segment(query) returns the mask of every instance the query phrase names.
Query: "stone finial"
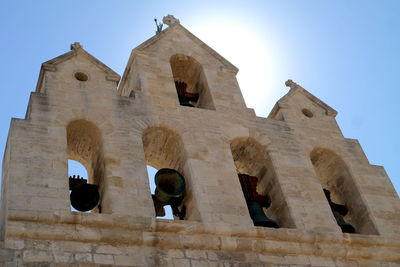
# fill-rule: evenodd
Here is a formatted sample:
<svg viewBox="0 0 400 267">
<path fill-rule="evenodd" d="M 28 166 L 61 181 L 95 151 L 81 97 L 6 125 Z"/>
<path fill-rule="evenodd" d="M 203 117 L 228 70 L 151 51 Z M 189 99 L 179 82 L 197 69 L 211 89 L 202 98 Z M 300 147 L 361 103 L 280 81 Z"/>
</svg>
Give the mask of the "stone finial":
<svg viewBox="0 0 400 267">
<path fill-rule="evenodd" d="M 178 23 L 176 24 L 180 24 L 180 23 L 179 19 L 176 18 L 172 15 L 166 15 L 168 16 L 164 16 L 163 19 L 163 23 L 168 25 L 169 26 L 173 26 L 171 25 Z"/>
<path fill-rule="evenodd" d="M 82 49 L 83 47 L 79 42 L 75 42 L 71 44 L 70 48 L 71 50 L 75 50 Z"/>
<path fill-rule="evenodd" d="M 302 87 L 293 81 L 293 80 L 290 79 L 286 81 L 285 84 L 287 87 L 290 87 L 290 89 L 294 89 L 300 87 Z"/>
<path fill-rule="evenodd" d="M 297 85 L 295 82 L 292 81 L 294 80 L 288 79 L 285 83 L 286 86 L 289 87 L 293 87 Z"/>
</svg>

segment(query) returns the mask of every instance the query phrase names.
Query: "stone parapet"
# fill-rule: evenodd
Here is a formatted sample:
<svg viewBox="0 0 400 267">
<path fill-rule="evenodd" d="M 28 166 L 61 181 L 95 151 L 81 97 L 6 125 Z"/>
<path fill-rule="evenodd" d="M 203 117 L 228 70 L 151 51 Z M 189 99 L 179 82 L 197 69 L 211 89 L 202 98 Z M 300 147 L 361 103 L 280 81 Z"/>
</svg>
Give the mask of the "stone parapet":
<svg viewBox="0 0 400 267">
<path fill-rule="evenodd" d="M 138 266 L 131 251 L 147 250 L 149 254 L 142 256 L 150 260 L 157 251 L 166 251 L 164 257 L 166 261 L 178 261 L 172 255 L 186 255 L 186 261 L 192 261 L 191 255 L 204 255 L 204 261 L 210 255 L 220 255 L 217 262 L 222 263 L 232 261 L 236 262 L 249 263 L 248 257 L 256 255 L 254 260 L 259 263 L 288 262 L 290 257 L 295 265 L 296 259 L 304 265 L 319 266 L 339 266 L 337 265 L 323 265 L 328 262 L 349 262 L 353 261 L 386 262 L 400 263 L 400 239 L 387 237 L 355 234 L 320 232 L 294 229 L 275 229 L 224 224 L 209 224 L 194 222 L 166 220 L 131 217 L 127 216 L 114 216 L 103 214 L 58 213 L 14 213 L 10 211 L 4 253 L 9 259 L 12 253 L 8 250 L 15 250 L 14 255 L 23 255 L 22 261 L 29 262 L 36 258 L 39 262 L 56 262 L 56 251 L 73 254 L 75 260 L 70 263 L 79 262 L 83 259 L 96 263 L 104 263 L 129 266 Z M 311 265 L 311 260 L 317 258 L 322 265 Z M 139 266 L 147 265 L 145 258 Z M 221 257 L 225 257 L 227 261 L 221 261 Z M 37 246 L 29 247 L 36 242 Z"/>
</svg>

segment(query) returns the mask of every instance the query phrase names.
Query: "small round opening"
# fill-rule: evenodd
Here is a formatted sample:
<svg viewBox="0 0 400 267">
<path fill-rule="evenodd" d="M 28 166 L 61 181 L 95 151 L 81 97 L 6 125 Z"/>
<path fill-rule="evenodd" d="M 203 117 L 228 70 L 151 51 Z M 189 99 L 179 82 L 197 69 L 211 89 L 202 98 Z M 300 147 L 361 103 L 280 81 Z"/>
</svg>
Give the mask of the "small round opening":
<svg viewBox="0 0 400 267">
<path fill-rule="evenodd" d="M 88 79 L 88 75 L 87 75 L 84 73 L 80 72 L 76 72 L 75 75 L 74 75 L 77 80 L 82 81 L 87 81 Z"/>
<path fill-rule="evenodd" d="M 310 118 L 313 117 L 313 113 L 308 109 L 302 109 L 302 112 L 305 116 Z"/>
</svg>

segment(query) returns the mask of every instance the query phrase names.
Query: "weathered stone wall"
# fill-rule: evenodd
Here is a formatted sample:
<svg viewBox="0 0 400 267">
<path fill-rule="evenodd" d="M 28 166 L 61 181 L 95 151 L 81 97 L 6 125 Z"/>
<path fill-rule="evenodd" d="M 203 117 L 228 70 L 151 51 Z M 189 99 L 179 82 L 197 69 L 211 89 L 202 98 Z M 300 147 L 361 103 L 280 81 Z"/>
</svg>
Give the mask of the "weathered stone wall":
<svg viewBox="0 0 400 267">
<path fill-rule="evenodd" d="M 351 217 L 353 212 L 354 218 L 348 218 L 355 224 L 359 226 L 358 232 L 365 234 L 378 234 L 390 236 L 400 234 L 400 228 L 396 226 L 400 220 L 399 216 L 400 212 L 399 199 L 396 192 L 383 168 L 370 164 L 357 140 L 344 138 L 333 116 L 314 103 L 302 93 L 304 90 L 297 85 L 293 85 L 298 91 L 289 99 L 281 109 L 285 121 L 294 133 L 294 137 L 299 145 L 299 152 L 297 156 L 302 170 L 297 171 L 298 179 L 304 181 L 305 176 L 312 183 L 321 183 L 321 179 L 316 171 L 309 167 L 312 162 L 312 153 L 318 150 L 334 154 L 337 158 L 336 162 L 328 162 L 329 167 L 326 171 L 330 172 L 328 183 L 333 183 L 333 179 L 339 179 L 339 185 L 332 185 L 334 190 L 339 190 L 342 196 L 338 198 L 349 207 L 350 211 L 347 217 Z M 314 115 L 310 118 L 302 114 L 302 109 L 308 109 Z M 326 203 L 325 196 L 321 193 L 319 198 Z M 308 186 L 302 189 L 311 192 Z M 339 170 L 343 167 L 347 170 Z M 326 160 L 334 160 L 327 158 Z"/>
<path fill-rule="evenodd" d="M 124 75 L 117 90 L 118 75 L 84 51 L 79 45 L 73 44 L 72 51 L 43 64 L 36 92 L 32 93 L 25 119 L 12 119 L 3 165 L 0 264 L 7 266 L 154 266 L 365 266 L 394 266 L 400 264 L 400 201 L 382 167 L 370 165 L 357 141 L 344 138 L 335 120 L 336 112 L 296 84 L 290 82 L 291 91 L 279 101 L 268 118 L 258 118 L 252 110 L 246 107 L 235 77 L 237 69 L 177 23 L 133 51 Z M 184 221 L 156 219 L 145 165 L 176 168 L 184 174 L 187 184 L 185 202 L 187 215 Z M 180 106 L 176 92 L 170 60 L 176 53 L 190 56 L 202 65 L 202 83 L 206 85 L 215 110 Z M 72 157 L 82 159 L 90 171 L 88 180 L 100 185 L 101 210 L 87 214 L 70 211 L 67 160 Z M 268 215 L 280 224 L 280 229 L 253 227 L 237 175 L 238 169 L 246 169 L 242 164 L 248 164 L 261 176 L 256 190 L 273 196 Z M 349 206 L 348 219 L 360 234 L 343 234 L 338 226 L 323 192 L 322 187 L 330 187 L 335 201 Z M 90 125 L 90 131 L 80 139 L 78 130 L 70 130 Z M 78 72 L 86 73 L 88 80 L 80 81 L 73 76 Z M 335 156 L 318 158 L 320 151 L 329 151 Z M 96 170 L 101 173 L 101 179 L 95 179 Z M 85 145 L 85 138 L 95 142 Z"/>
<path fill-rule="evenodd" d="M 309 231 L 282 228 L 278 229 L 247 227 L 225 224 L 205 224 L 186 221 L 170 221 L 154 219 L 148 224 L 130 216 L 117 216 L 102 214 L 50 213 L 34 213 L 21 216 L 11 214 L 8 237 L 4 243 L 5 249 L 0 250 L 3 262 L 7 266 L 107 266 L 102 264 L 121 266 L 399 266 L 400 240 L 375 236 Z"/>
</svg>

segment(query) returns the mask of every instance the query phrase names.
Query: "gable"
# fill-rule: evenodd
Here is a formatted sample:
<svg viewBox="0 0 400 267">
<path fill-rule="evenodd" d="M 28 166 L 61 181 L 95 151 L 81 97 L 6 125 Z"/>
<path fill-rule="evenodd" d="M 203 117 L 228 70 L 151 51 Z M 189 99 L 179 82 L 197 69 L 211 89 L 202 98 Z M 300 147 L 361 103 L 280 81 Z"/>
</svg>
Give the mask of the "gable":
<svg viewBox="0 0 400 267">
<path fill-rule="evenodd" d="M 62 64 L 72 60 L 78 56 L 84 57 L 88 61 L 106 74 L 105 79 L 111 81 L 118 83 L 120 79 L 120 75 L 118 74 L 99 60 L 84 50 L 82 46 L 78 43 L 71 44 L 71 49 L 72 50 L 48 61 L 42 63 L 36 88 L 35 92 L 40 92 L 43 82 L 45 76 L 45 72 L 50 71 L 52 72 L 57 71 L 57 67 Z"/>
<path fill-rule="evenodd" d="M 143 55 L 145 56 L 159 47 L 156 46 L 166 41 L 173 40 L 178 42 L 181 41 L 185 41 L 187 49 L 190 50 L 194 47 L 199 48 L 196 50 L 202 50 L 204 54 L 211 57 L 221 64 L 225 69 L 230 71 L 236 74 L 238 72 L 238 68 L 231 63 L 202 41 L 190 32 L 179 23 L 176 23 L 171 25 L 166 29 L 152 37 L 135 48 L 133 50 L 131 54 L 126 67 L 120 83 L 119 88 L 123 88 L 132 66 L 135 58 Z M 175 48 L 172 45 L 171 49 Z M 190 57 L 191 55 L 189 52 L 188 54 Z"/>
<path fill-rule="evenodd" d="M 179 23 L 175 23 L 167 28 L 167 29 L 149 39 L 135 48 L 134 51 L 145 51 L 150 48 L 158 42 L 168 36 L 173 38 L 178 32 L 182 34 L 186 37 L 190 39 L 194 44 L 199 46 L 216 59 L 227 68 L 237 72 L 238 68 L 231 63 L 202 41 L 185 28 Z"/>
<path fill-rule="evenodd" d="M 278 101 L 274 106 L 269 115 L 268 114 L 268 118 L 276 118 L 276 117 L 278 113 L 281 108 L 285 108 L 288 102 L 292 99 L 296 101 L 296 97 L 297 98 L 299 94 L 306 98 L 314 104 L 322 109 L 327 116 L 335 117 L 337 115 L 337 111 L 332 108 L 321 100 L 313 95 L 302 87 L 296 83 L 291 80 L 285 81 L 285 85 L 290 88 L 289 92 L 280 99 Z"/>
</svg>

